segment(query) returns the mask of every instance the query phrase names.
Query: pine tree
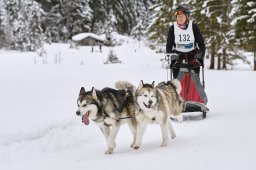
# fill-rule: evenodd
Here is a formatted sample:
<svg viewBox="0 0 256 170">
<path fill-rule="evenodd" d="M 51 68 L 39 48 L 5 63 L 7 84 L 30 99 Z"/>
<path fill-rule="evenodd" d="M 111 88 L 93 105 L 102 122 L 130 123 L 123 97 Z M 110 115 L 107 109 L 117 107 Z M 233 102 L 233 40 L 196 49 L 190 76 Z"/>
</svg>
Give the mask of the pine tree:
<svg viewBox="0 0 256 170">
<path fill-rule="evenodd" d="M 42 43 L 43 37 L 42 39 L 43 32 L 40 26 L 41 19 L 41 15 L 40 15 L 42 12 L 36 1 L 30 0 L 25 1 L 17 0 L 4 0 L 3 2 L 4 12 L 6 16 L 4 18 L 4 30 L 6 45 L 8 48 L 16 50 L 31 50 L 33 51 L 40 47 Z"/>
<path fill-rule="evenodd" d="M 106 7 L 109 11 L 110 9 L 104 4 L 107 3 L 103 0 L 90 0 L 89 2 L 89 6 L 91 10 L 91 14 L 90 27 L 90 32 L 98 33 L 103 31 L 100 29 L 103 29 L 102 26 L 106 21 L 107 16 L 106 13 Z M 109 2 L 108 0 L 107 2 Z"/>
<path fill-rule="evenodd" d="M 218 62 L 218 69 L 227 69 L 227 64 L 232 65 L 232 57 L 234 57 L 235 52 L 234 43 L 233 38 L 234 40 L 234 36 L 233 31 L 234 33 L 234 28 L 231 24 L 232 18 L 234 16 L 230 15 L 232 9 L 231 0 L 223 0 L 222 2 L 221 0 L 219 11 L 220 9 L 219 16 L 219 21 L 218 21 L 220 25 L 220 50 L 219 54 L 221 58 L 221 61 Z"/>
<path fill-rule="evenodd" d="M 88 32 L 90 28 L 89 21 L 90 23 L 91 15 L 91 9 L 90 11 L 88 0 L 72 0 L 74 1 L 66 0 L 62 0 L 61 2 L 60 0 L 60 5 L 61 23 L 63 23 L 63 26 L 60 33 L 64 37 L 64 41 L 68 41 L 66 40 L 69 39 L 74 35 L 83 32 Z"/>
<path fill-rule="evenodd" d="M 256 70 L 256 22 L 256 2 L 252 0 L 238 0 L 237 3 L 237 9 L 239 9 L 235 15 L 235 25 L 236 29 L 235 33 L 237 42 L 237 45 L 241 48 L 247 51 L 251 51 L 254 52 L 254 70 Z"/>
<path fill-rule="evenodd" d="M 210 39 L 210 35 L 211 25 L 209 23 L 209 17 L 206 16 L 205 8 L 202 7 L 205 1 L 197 0 L 193 0 L 189 2 L 189 3 L 191 10 L 191 20 L 197 24 L 200 30 L 205 41 L 206 47 L 206 51 L 211 47 L 211 44 L 208 43 L 208 39 Z M 208 53 L 206 52 L 206 54 L 205 58 L 209 58 L 209 55 L 207 55 Z M 215 60 L 211 61 L 214 62 L 214 61 Z M 214 65 L 214 63 L 211 64 Z"/>
<path fill-rule="evenodd" d="M 21 3 L 19 0 L 4 0 L 4 2 L 3 3 L 6 15 L 5 22 L 5 29 L 6 41 L 9 48 L 17 50 L 24 50 L 24 43 L 26 43 L 26 36 L 24 36 L 26 32 L 26 28 L 27 24 L 26 21 L 21 13 L 22 4 Z"/>
<path fill-rule="evenodd" d="M 211 61 L 214 62 L 214 53 L 216 54 L 217 58 L 217 68 L 218 70 L 223 69 L 227 69 L 226 63 L 232 65 L 232 60 L 231 62 L 232 56 L 230 55 L 234 54 L 234 44 L 232 44 L 233 35 L 232 34 L 233 28 L 231 25 L 231 17 L 233 17 L 229 15 L 232 9 L 231 2 L 231 0 L 212 0 L 214 1 L 209 1 L 206 5 L 207 12 L 206 15 L 210 17 L 212 22 L 211 23 L 211 29 L 214 32 L 210 32 L 210 44 L 215 45 L 215 50 L 212 46 L 211 51 Z M 214 64 L 212 62 L 210 68 L 214 68 Z"/>
<path fill-rule="evenodd" d="M 195 9 L 192 14 L 193 18 L 194 16 L 205 38 L 206 46 L 208 50 L 211 57 L 210 62 L 210 69 L 215 69 L 215 61 L 217 61 L 217 65 L 217 69 L 227 69 L 226 64 L 232 64 L 231 57 L 227 57 L 234 53 L 234 45 L 232 45 L 233 41 L 232 41 L 234 37 L 232 33 L 234 29 L 231 24 L 231 15 L 229 15 L 232 9 L 231 0 L 209 0 L 205 1 L 192 1 L 191 3 Z M 217 60 L 216 59 L 217 56 Z"/>
<path fill-rule="evenodd" d="M 135 24 L 136 18 L 135 20 L 136 13 L 135 15 L 135 10 L 133 4 L 134 4 L 134 0 L 122 0 L 124 1 L 118 0 L 112 0 L 109 5 L 112 7 L 113 13 L 116 17 L 117 24 L 115 24 L 116 29 L 119 33 L 123 34 L 127 33 L 128 35 L 130 34 L 132 29 Z"/>
<path fill-rule="evenodd" d="M 51 1 L 51 4 L 49 4 L 50 8 L 48 10 L 50 11 L 46 12 L 46 13 L 45 17 L 42 22 L 42 27 L 43 27 L 46 38 L 46 42 L 50 42 L 48 43 L 55 42 L 59 42 L 62 40 L 61 36 L 60 31 L 63 27 L 63 23 L 60 21 L 62 21 L 60 11 L 60 6 L 59 1 Z"/>
<path fill-rule="evenodd" d="M 37 2 L 33 1 L 34 0 L 30 0 L 24 3 L 24 15 L 29 24 L 27 28 L 27 42 L 28 40 L 26 47 L 27 50 L 34 51 L 42 46 L 44 38 L 44 35 L 43 30 L 41 26 L 41 19 L 44 14 L 43 10 L 40 7 Z"/>
<path fill-rule="evenodd" d="M 2 8 L 0 5 L 0 48 L 1 48 L 5 46 L 5 41 L 4 26 L 4 22 L 3 17 L 4 19 Z"/>
<path fill-rule="evenodd" d="M 148 9 L 154 4 L 155 4 L 155 1 L 149 1 L 137 0 L 135 6 L 134 6 L 136 14 L 136 24 L 133 28 L 131 34 L 133 37 L 139 39 L 137 40 L 141 40 L 143 38 L 141 37 L 147 36 L 147 28 L 149 27 L 151 18 L 152 10 Z"/>
<path fill-rule="evenodd" d="M 142 23 L 143 29 L 147 28 L 149 22 L 148 19 L 150 15 L 147 13 L 149 7 L 157 1 L 155 0 L 110 0 L 106 1 L 102 0 L 54 0 L 49 1 L 47 0 L 35 0 L 41 4 L 45 12 L 45 16 L 42 22 L 42 27 L 49 42 L 53 41 L 56 42 L 62 41 L 66 41 L 71 38 L 72 35 L 82 32 L 91 32 L 99 34 L 106 33 L 108 28 L 108 30 L 116 31 L 121 34 L 126 34 L 130 35 L 138 23 Z"/>
<path fill-rule="evenodd" d="M 167 35 L 170 24 L 173 20 L 174 19 L 173 12 L 174 1 L 172 0 L 165 0 L 163 1 L 159 0 L 155 6 L 151 8 L 151 9 L 155 11 L 155 13 L 152 18 L 153 18 L 151 25 L 148 28 L 149 37 L 148 38 L 149 40 L 153 46 L 151 47 L 154 47 L 157 43 L 161 43 L 162 44 L 166 43 Z"/>
</svg>

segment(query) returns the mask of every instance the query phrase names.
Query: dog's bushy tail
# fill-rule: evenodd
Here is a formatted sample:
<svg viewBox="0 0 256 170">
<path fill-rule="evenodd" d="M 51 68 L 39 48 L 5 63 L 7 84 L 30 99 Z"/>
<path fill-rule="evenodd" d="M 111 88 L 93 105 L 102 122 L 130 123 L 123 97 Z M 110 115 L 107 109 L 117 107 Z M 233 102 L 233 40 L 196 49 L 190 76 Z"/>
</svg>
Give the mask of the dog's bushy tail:
<svg viewBox="0 0 256 170">
<path fill-rule="evenodd" d="M 171 81 L 171 82 L 175 87 L 178 94 L 180 94 L 182 89 L 180 81 L 178 79 L 174 79 L 172 80 Z"/>
<path fill-rule="evenodd" d="M 134 93 L 136 89 L 136 87 L 129 82 L 127 81 L 120 81 L 122 80 L 118 81 L 115 83 L 115 88 L 119 90 L 128 90 Z"/>
</svg>

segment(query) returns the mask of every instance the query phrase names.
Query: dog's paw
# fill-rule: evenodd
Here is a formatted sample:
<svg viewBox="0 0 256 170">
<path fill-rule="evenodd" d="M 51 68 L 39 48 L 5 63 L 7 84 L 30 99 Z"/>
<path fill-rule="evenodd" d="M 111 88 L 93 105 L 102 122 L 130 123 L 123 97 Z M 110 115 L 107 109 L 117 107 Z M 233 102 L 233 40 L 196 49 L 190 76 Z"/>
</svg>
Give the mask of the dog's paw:
<svg viewBox="0 0 256 170">
<path fill-rule="evenodd" d="M 137 145 L 133 145 L 132 148 L 136 150 L 140 148 L 141 147 Z"/>
<path fill-rule="evenodd" d="M 164 141 L 161 145 L 161 147 L 166 147 L 167 145 L 166 141 L 165 143 Z"/>
<path fill-rule="evenodd" d="M 130 146 L 132 149 L 135 145 L 135 144 L 134 141 Z"/>
<path fill-rule="evenodd" d="M 171 138 L 171 139 L 175 139 L 176 137 L 176 135 L 172 135 Z"/>
<path fill-rule="evenodd" d="M 105 151 L 105 153 L 106 155 L 113 154 L 113 150 L 109 150 Z"/>
<path fill-rule="evenodd" d="M 162 142 L 161 147 L 166 147 L 167 145 L 168 140 L 166 139 L 165 138 Z"/>
</svg>

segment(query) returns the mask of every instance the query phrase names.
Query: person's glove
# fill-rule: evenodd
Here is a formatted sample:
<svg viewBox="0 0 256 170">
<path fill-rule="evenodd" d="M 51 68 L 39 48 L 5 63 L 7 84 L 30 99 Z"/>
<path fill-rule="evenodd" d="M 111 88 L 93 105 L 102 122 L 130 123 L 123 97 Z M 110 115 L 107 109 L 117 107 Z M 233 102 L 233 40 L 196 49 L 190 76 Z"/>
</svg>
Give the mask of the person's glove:
<svg viewBox="0 0 256 170">
<path fill-rule="evenodd" d="M 201 59 L 201 61 L 203 57 L 202 56 L 202 52 L 200 50 L 199 52 L 195 54 L 194 58 L 199 59 Z"/>
<path fill-rule="evenodd" d="M 199 62 L 201 66 L 204 66 L 204 60 L 202 59 L 198 59 Z"/>
<path fill-rule="evenodd" d="M 172 69 L 175 64 L 176 64 L 177 60 L 172 60 L 170 65 L 170 69 Z"/>
</svg>

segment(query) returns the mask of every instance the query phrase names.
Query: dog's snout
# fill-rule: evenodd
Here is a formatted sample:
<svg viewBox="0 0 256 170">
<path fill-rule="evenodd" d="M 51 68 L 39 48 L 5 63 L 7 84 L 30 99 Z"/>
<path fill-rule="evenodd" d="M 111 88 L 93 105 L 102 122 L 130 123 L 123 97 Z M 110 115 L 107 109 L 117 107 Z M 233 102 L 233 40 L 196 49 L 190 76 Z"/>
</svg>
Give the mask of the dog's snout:
<svg viewBox="0 0 256 170">
<path fill-rule="evenodd" d="M 81 112 L 79 110 L 78 112 L 77 110 L 76 115 L 80 116 Z"/>
<path fill-rule="evenodd" d="M 152 105 L 153 101 L 151 100 L 149 100 L 148 103 L 150 105 Z"/>
</svg>

